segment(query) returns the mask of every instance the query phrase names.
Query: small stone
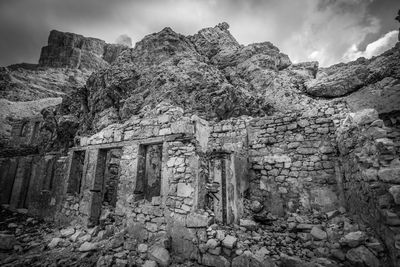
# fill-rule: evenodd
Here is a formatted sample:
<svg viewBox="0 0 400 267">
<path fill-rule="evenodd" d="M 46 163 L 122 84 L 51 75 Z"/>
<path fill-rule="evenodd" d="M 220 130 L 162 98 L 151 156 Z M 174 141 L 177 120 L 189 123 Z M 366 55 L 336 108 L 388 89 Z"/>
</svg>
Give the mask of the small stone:
<svg viewBox="0 0 400 267">
<path fill-rule="evenodd" d="M 218 244 L 217 240 L 213 239 L 209 239 L 206 244 L 206 245 L 209 249 L 213 249 L 217 247 L 218 245 Z"/>
<path fill-rule="evenodd" d="M 230 235 L 227 235 L 223 241 L 222 240 L 222 245 L 227 248 L 232 249 L 234 249 L 232 248 L 236 245 L 237 239 L 237 238 Z"/>
<path fill-rule="evenodd" d="M 341 213 L 337 210 L 332 210 L 334 211 L 327 212 L 326 215 L 328 219 L 331 219 L 335 217 Z"/>
<path fill-rule="evenodd" d="M 249 219 L 240 219 L 239 224 L 241 226 L 249 230 L 254 230 L 258 228 L 258 224 L 254 221 Z"/>
<path fill-rule="evenodd" d="M 86 252 L 96 250 L 98 249 L 98 244 L 96 243 L 86 242 L 84 243 L 80 246 L 78 250 L 81 252 Z"/>
<path fill-rule="evenodd" d="M 148 249 L 148 246 L 147 245 L 142 243 L 143 244 L 139 244 L 137 250 L 139 253 L 146 253 Z"/>
<path fill-rule="evenodd" d="M 157 263 L 155 261 L 151 260 L 146 260 L 144 264 L 143 263 L 142 267 L 157 267 Z"/>
<path fill-rule="evenodd" d="M 48 245 L 49 248 L 52 249 L 53 249 L 58 246 L 58 244 L 64 239 L 56 237 L 55 238 L 54 237 Z"/>
<path fill-rule="evenodd" d="M 310 233 L 313 237 L 315 239 L 319 240 L 323 240 L 327 238 L 327 233 L 319 228 L 317 227 L 313 227 Z"/>
<path fill-rule="evenodd" d="M 400 185 L 393 185 L 395 186 L 391 186 L 389 189 L 390 194 L 392 195 L 395 203 L 399 205 L 400 205 Z"/>
<path fill-rule="evenodd" d="M 75 229 L 71 227 L 69 228 L 63 229 L 60 231 L 61 237 L 68 237 L 74 234 L 75 233 Z"/>
<path fill-rule="evenodd" d="M 363 243 L 365 241 L 366 237 L 365 233 L 361 231 L 357 231 L 355 232 L 351 232 L 346 235 L 340 239 L 340 243 L 344 244 L 350 247 L 356 247 Z"/>
<path fill-rule="evenodd" d="M 254 213 L 258 213 L 262 210 L 264 206 L 258 201 L 253 201 L 251 204 L 250 208 Z"/>
</svg>

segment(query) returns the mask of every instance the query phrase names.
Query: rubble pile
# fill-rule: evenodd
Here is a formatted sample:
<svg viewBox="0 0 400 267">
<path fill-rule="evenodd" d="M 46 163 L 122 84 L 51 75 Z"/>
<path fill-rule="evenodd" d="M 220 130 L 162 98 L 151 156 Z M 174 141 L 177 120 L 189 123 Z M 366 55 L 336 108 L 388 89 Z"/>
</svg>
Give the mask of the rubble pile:
<svg viewBox="0 0 400 267">
<path fill-rule="evenodd" d="M 100 225 L 87 229 L 75 221 L 59 230 L 51 224 L 20 214 L 2 210 L 1 233 L 1 266 L 154 266 L 311 266 L 381 266 L 387 259 L 384 246 L 374 235 L 371 229 L 349 217 L 343 208 L 325 213 L 318 212 L 310 213 L 289 213 L 284 217 L 270 216 L 270 220 L 261 225 L 250 218 L 241 219 L 239 225 L 226 226 L 215 224 L 195 230 L 197 238 L 192 242 L 200 249 L 197 260 L 183 260 L 172 253 L 170 239 L 167 234 L 157 235 L 140 241 L 125 228 L 119 220 L 113 220 L 111 214 L 102 220 Z"/>
</svg>

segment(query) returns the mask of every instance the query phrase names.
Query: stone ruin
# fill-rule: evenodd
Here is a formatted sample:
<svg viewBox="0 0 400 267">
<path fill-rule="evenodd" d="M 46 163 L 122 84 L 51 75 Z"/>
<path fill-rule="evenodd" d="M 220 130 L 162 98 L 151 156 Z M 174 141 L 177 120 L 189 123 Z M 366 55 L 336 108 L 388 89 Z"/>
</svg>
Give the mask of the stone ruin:
<svg viewBox="0 0 400 267">
<path fill-rule="evenodd" d="M 398 114 L 382 115 L 373 109 L 362 109 L 354 113 L 344 99 L 335 99 L 328 101 L 320 101 L 308 109 L 280 111 L 266 116 L 239 116 L 221 120 L 208 120 L 169 103 L 162 102 L 143 113 L 130 116 L 126 121 L 113 123 L 91 134 L 75 134 L 72 145 L 67 145 L 65 150 L 42 151 L 41 130 L 46 121 L 41 117 L 13 121 L 9 148 L 1 152 L 0 165 L 0 200 L 3 207 L 55 222 L 62 226 L 73 225 L 61 230 L 61 238 L 55 237 L 47 247 L 54 248 L 70 239 L 80 243 L 76 250 L 86 252 L 98 250 L 109 241 L 116 254 L 111 258 L 103 253 L 97 261 L 97 266 L 128 266 L 128 254 L 133 251 L 141 257 L 135 264 L 167 266 L 172 263 L 190 261 L 205 266 L 310 266 L 400 266 L 400 131 Z M 360 227 L 350 221 L 345 213 L 356 217 Z M 47 47 L 46 53 L 56 53 L 54 49 Z M 300 242 L 307 249 L 300 249 Z"/>
</svg>

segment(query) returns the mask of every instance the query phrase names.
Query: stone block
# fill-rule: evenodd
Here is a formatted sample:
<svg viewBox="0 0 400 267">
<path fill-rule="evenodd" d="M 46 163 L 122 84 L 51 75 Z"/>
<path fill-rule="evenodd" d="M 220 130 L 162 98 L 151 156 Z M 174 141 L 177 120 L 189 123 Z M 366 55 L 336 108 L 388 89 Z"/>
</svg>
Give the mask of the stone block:
<svg viewBox="0 0 400 267">
<path fill-rule="evenodd" d="M 162 128 L 161 130 L 160 128 L 159 135 L 170 135 L 171 133 L 171 128 Z"/>
<path fill-rule="evenodd" d="M 214 255 L 207 253 L 203 255 L 201 263 L 206 266 L 219 267 L 229 267 L 230 265 L 229 261 L 224 257 L 220 255 Z"/>
<path fill-rule="evenodd" d="M 387 167 L 389 168 L 382 168 L 378 171 L 378 175 L 379 179 L 385 182 L 397 184 L 400 184 L 400 169 L 399 167 L 391 168 Z"/>
<path fill-rule="evenodd" d="M 170 255 L 168 251 L 168 250 L 163 247 L 156 245 L 151 247 L 148 253 L 148 256 L 150 260 L 154 260 L 160 266 L 165 267 L 169 266 L 170 262 Z"/>
<path fill-rule="evenodd" d="M 392 195 L 395 203 L 399 205 L 400 205 L 400 185 L 393 185 L 395 186 L 391 186 L 389 189 L 390 194 Z"/>
<path fill-rule="evenodd" d="M 237 242 L 237 238 L 233 236 L 229 235 L 228 234 L 222 242 L 222 245 L 227 248 L 232 249 L 234 248 Z"/>
<path fill-rule="evenodd" d="M 327 233 L 319 228 L 314 226 L 311 231 L 310 233 L 313 238 L 317 240 L 325 240 L 327 237 Z"/>
<path fill-rule="evenodd" d="M 207 227 L 209 224 L 211 219 L 207 214 L 191 213 L 187 215 L 186 220 L 186 226 L 190 228 L 192 228 Z"/>
<path fill-rule="evenodd" d="M 365 110 L 361 110 L 355 113 L 350 113 L 349 115 L 356 124 L 361 125 L 369 124 L 379 119 L 379 115 L 377 111 L 374 109 L 363 109 Z"/>
<path fill-rule="evenodd" d="M 191 184 L 182 183 L 178 183 L 177 188 L 177 196 L 182 197 L 190 197 L 194 191 L 194 189 Z"/>
</svg>

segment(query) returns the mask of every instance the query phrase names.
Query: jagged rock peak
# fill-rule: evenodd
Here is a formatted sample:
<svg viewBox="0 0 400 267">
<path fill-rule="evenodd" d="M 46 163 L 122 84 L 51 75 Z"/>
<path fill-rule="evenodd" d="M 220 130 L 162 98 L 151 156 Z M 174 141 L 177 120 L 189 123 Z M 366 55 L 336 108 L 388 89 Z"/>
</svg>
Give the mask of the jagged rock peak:
<svg viewBox="0 0 400 267">
<path fill-rule="evenodd" d="M 120 53 L 129 48 L 125 46 L 117 44 L 109 44 L 102 40 L 96 38 L 88 37 L 73 33 L 65 32 L 61 32 L 56 30 L 52 30 L 48 38 L 48 45 L 42 48 L 39 61 L 39 65 L 47 67 L 57 67 L 55 68 L 63 67 L 77 69 L 97 70 L 98 69 L 104 67 L 113 62 Z"/>
</svg>

